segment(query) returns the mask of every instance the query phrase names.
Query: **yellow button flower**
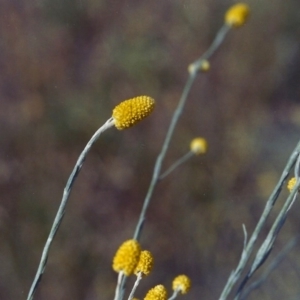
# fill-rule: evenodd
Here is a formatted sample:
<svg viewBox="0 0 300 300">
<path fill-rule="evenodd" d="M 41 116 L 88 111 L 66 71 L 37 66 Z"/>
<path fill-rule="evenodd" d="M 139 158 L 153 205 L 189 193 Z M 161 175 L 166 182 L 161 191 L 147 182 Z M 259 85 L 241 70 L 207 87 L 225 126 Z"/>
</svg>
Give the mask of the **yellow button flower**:
<svg viewBox="0 0 300 300">
<path fill-rule="evenodd" d="M 132 240 L 125 241 L 119 248 L 116 253 L 113 260 L 113 269 L 117 272 L 121 272 L 121 271 L 127 276 L 132 275 L 135 268 L 138 263 L 141 251 L 141 249 L 140 245 L 137 241 L 132 239 Z"/>
<path fill-rule="evenodd" d="M 248 18 L 250 10 L 248 5 L 244 3 L 237 3 L 229 8 L 226 13 L 225 16 L 225 23 L 230 26 L 233 27 L 237 28 L 242 26 L 243 25 L 244 25 Z"/>
<path fill-rule="evenodd" d="M 158 285 L 153 288 L 149 290 L 144 299 L 145 300 L 166 300 L 167 298 L 167 292 L 166 288 L 162 285 Z"/>
<path fill-rule="evenodd" d="M 197 155 L 206 153 L 207 151 L 207 142 L 204 138 L 198 137 L 192 140 L 190 144 L 190 151 Z"/>
<path fill-rule="evenodd" d="M 150 115 L 154 108 L 155 104 L 154 99 L 148 96 L 139 96 L 122 102 L 114 108 L 112 116 L 114 120 L 115 127 L 120 130 L 128 128 L 134 125 L 143 119 Z"/>
<path fill-rule="evenodd" d="M 186 294 L 190 289 L 191 285 L 191 281 L 189 277 L 185 275 L 179 275 L 173 280 L 172 287 L 174 291 L 179 291 L 183 294 Z"/>
<path fill-rule="evenodd" d="M 297 182 L 297 181 L 296 177 L 291 178 L 288 182 L 287 187 L 287 189 L 290 191 L 288 192 L 292 192 L 292 191 L 295 186 Z"/>
<path fill-rule="evenodd" d="M 141 272 L 145 276 L 149 275 L 153 267 L 153 262 L 154 260 L 152 255 L 150 251 L 144 250 L 143 252 L 142 250 L 139 259 L 139 261 L 134 271 L 134 274 L 139 275 L 137 274 Z"/>
</svg>

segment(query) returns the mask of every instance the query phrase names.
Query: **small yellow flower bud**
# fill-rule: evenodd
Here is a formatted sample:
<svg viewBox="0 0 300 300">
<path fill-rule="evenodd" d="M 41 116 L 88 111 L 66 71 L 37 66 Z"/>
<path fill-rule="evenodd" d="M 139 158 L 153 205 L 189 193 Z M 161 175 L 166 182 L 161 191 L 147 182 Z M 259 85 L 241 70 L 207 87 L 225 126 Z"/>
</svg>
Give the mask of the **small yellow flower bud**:
<svg viewBox="0 0 300 300">
<path fill-rule="evenodd" d="M 122 102 L 114 108 L 112 116 L 115 122 L 115 127 L 120 130 L 128 128 L 134 125 L 143 119 L 150 115 L 154 108 L 155 103 L 154 99 L 148 96 L 139 96 Z"/>
<path fill-rule="evenodd" d="M 153 257 L 150 251 L 144 250 L 143 252 L 142 250 L 139 259 L 139 261 L 134 271 L 134 274 L 139 275 L 137 274 L 141 272 L 145 276 L 149 275 L 153 267 Z"/>
<path fill-rule="evenodd" d="M 227 11 L 225 15 L 225 23 L 230 26 L 233 27 L 237 28 L 240 27 L 245 24 L 245 23 L 248 18 L 250 10 L 248 5 L 244 3 L 237 3 L 229 8 Z"/>
<path fill-rule="evenodd" d="M 199 71 L 204 72 L 208 72 L 210 69 L 210 64 L 208 60 L 201 60 L 199 65 L 199 63 L 193 63 L 188 66 L 188 72 L 191 74 L 195 73 Z"/>
<path fill-rule="evenodd" d="M 200 66 L 200 71 L 205 72 L 209 71 L 210 69 L 210 64 L 208 60 L 203 60 Z"/>
<path fill-rule="evenodd" d="M 145 300 L 166 300 L 167 298 L 167 292 L 166 288 L 162 285 L 158 285 L 153 288 L 149 290 L 144 299 Z"/>
<path fill-rule="evenodd" d="M 203 138 L 198 137 L 193 139 L 190 144 L 190 151 L 194 153 L 196 155 L 203 154 L 207 152 L 207 141 Z"/>
<path fill-rule="evenodd" d="M 296 177 L 291 178 L 288 182 L 287 187 L 287 189 L 290 191 L 288 192 L 292 192 L 292 191 L 295 186 L 297 182 L 297 181 Z"/>
<path fill-rule="evenodd" d="M 179 275 L 173 280 L 172 287 L 174 291 L 179 291 L 183 294 L 186 294 L 190 289 L 191 285 L 191 281 L 189 277 L 185 275 Z"/>
<path fill-rule="evenodd" d="M 133 240 L 128 240 L 123 243 L 119 248 L 116 253 L 113 260 L 113 269 L 117 272 L 121 272 L 121 271 L 127 276 L 128 276 L 132 274 L 135 268 L 138 263 L 141 250 L 140 244 L 135 240 L 131 239 Z"/>
</svg>

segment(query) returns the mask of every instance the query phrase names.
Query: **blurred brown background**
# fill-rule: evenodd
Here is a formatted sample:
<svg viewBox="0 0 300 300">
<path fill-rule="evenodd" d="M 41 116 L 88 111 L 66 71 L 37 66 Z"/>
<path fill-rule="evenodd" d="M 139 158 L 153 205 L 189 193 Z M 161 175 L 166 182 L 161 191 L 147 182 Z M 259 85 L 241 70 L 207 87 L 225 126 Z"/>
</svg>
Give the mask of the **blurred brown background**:
<svg viewBox="0 0 300 300">
<path fill-rule="evenodd" d="M 112 129 L 105 133 L 92 149 L 74 186 L 63 222 L 51 249 L 47 267 L 35 299 L 65 300 L 113 299 L 117 275 L 111 270 L 111 260 L 118 246 L 132 235 L 152 173 L 155 159 L 160 150 L 169 123 L 187 78 L 187 66 L 206 50 L 223 22 L 224 12 L 235 2 L 216 0 L 175 0 L 153 1 L 119 0 L 64 0 L 0 0 L 0 191 L 0 299 L 9 300 L 25 299 L 36 271 L 42 250 L 60 202 L 64 186 L 78 156 L 93 133 L 110 117 L 113 107 L 122 100 L 141 94 L 151 95 L 157 100 L 156 110 L 149 118 L 133 128 L 122 132 Z M 237 264 L 243 245 L 242 223 L 246 225 L 249 235 L 253 230 L 266 201 L 299 137 L 300 121 L 300 47 L 300 2 L 296 0 L 278 0 L 270 1 L 248 0 L 252 14 L 247 25 L 231 33 L 211 61 L 211 70 L 206 76 L 197 78 L 164 164 L 164 169 L 186 152 L 193 136 L 205 136 L 209 143 L 208 155 L 193 158 L 158 185 L 148 213 L 141 246 L 152 251 L 156 259 L 153 273 L 142 282 L 136 295 L 141 298 L 152 285 L 163 283 L 170 289 L 173 277 L 184 272 L 191 277 L 194 286 L 185 299 L 217 299 L 231 271 Z M 300 260 L 298 244 L 266 281 L 249 299 L 299 299 Z M 299 204 L 296 203 L 276 243 L 267 265 L 287 242 L 299 233 Z M 268 223 L 269 228 L 280 205 L 279 201 Z M 282 200 L 288 194 L 284 190 Z"/>
</svg>

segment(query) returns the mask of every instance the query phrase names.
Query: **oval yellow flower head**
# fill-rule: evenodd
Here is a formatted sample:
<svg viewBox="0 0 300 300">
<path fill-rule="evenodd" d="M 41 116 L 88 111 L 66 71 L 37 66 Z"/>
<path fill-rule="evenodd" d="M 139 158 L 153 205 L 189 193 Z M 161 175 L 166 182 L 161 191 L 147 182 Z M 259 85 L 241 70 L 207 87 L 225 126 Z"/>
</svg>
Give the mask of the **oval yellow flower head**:
<svg viewBox="0 0 300 300">
<path fill-rule="evenodd" d="M 297 181 L 296 177 L 291 178 L 288 182 L 287 187 L 287 189 L 290 191 L 288 192 L 292 192 L 292 191 L 295 186 L 297 182 Z"/>
<path fill-rule="evenodd" d="M 155 104 L 154 99 L 148 96 L 139 96 L 122 102 L 114 108 L 112 116 L 114 120 L 116 128 L 120 130 L 128 128 L 134 125 L 143 119 L 150 115 L 154 108 Z"/>
<path fill-rule="evenodd" d="M 153 262 L 154 260 L 152 255 L 150 251 L 144 250 L 143 252 L 142 250 L 139 259 L 139 261 L 134 271 L 134 274 L 139 275 L 137 274 L 141 272 L 145 276 L 149 275 L 152 270 L 153 266 Z"/>
<path fill-rule="evenodd" d="M 135 240 L 131 240 L 125 241 L 119 248 L 116 253 L 113 260 L 113 269 L 117 272 L 121 272 L 121 271 L 127 276 L 131 275 L 133 272 L 135 268 L 138 263 L 141 250 L 140 244 Z"/>
<path fill-rule="evenodd" d="M 185 275 L 179 275 L 173 280 L 172 287 L 174 291 L 179 291 L 183 294 L 186 294 L 190 289 L 191 285 L 191 281 L 189 277 Z"/>
<path fill-rule="evenodd" d="M 243 25 L 244 25 L 248 18 L 250 10 L 248 5 L 244 3 L 237 3 L 229 8 L 226 13 L 225 16 L 225 23 L 230 26 L 233 27 L 237 28 L 242 26 Z"/>
<path fill-rule="evenodd" d="M 167 292 L 166 288 L 162 285 L 158 285 L 153 288 L 149 290 L 144 299 L 145 300 L 166 300 L 167 298 Z"/>
<path fill-rule="evenodd" d="M 190 151 L 194 153 L 196 155 L 203 154 L 207 152 L 207 142 L 204 138 L 198 137 L 192 140 L 190 144 Z"/>
</svg>

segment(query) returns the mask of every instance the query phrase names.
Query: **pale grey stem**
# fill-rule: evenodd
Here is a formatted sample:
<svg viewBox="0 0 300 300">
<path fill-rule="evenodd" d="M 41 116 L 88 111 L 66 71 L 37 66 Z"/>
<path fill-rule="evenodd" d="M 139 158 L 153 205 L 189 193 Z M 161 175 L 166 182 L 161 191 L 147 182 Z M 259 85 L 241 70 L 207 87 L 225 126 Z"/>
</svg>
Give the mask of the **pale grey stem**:
<svg viewBox="0 0 300 300">
<path fill-rule="evenodd" d="M 158 179 L 161 180 L 165 178 L 167 176 L 174 170 L 179 166 L 185 162 L 190 158 L 195 155 L 193 152 L 190 151 L 187 153 L 170 166 L 165 172 L 160 175 Z"/>
<path fill-rule="evenodd" d="M 244 243 L 243 248 L 245 249 L 247 245 L 247 232 L 245 224 L 242 224 L 243 231 L 244 235 Z"/>
<path fill-rule="evenodd" d="M 193 66 L 194 64 L 194 69 L 196 70 L 200 70 L 201 68 L 202 63 L 204 60 L 208 60 L 216 51 L 220 46 L 224 40 L 229 31 L 230 31 L 231 27 L 226 24 L 224 24 L 218 32 L 212 44 L 211 45 L 203 55 L 197 60 L 192 63 Z"/>
<path fill-rule="evenodd" d="M 159 178 L 160 173 L 162 164 L 167 151 L 170 144 L 171 139 L 180 116 L 181 115 L 189 93 L 196 77 L 197 72 L 194 68 L 194 72 L 189 72 L 189 76 L 186 83 L 184 88 L 180 99 L 169 126 L 163 145 L 161 151 L 156 160 L 152 177 L 143 205 L 136 228 L 134 234 L 134 239 L 139 239 L 147 210 L 154 190 Z M 225 37 L 231 28 L 225 25 L 218 31 L 216 37 L 209 48 L 199 59 L 192 63 L 197 65 L 198 61 L 201 64 L 203 60 L 211 57 L 216 51 L 222 43 Z"/>
<path fill-rule="evenodd" d="M 45 270 L 46 265 L 49 252 L 51 244 L 64 216 L 65 210 L 72 186 L 92 145 L 94 144 L 101 134 L 103 132 L 114 125 L 114 119 L 110 118 L 103 126 L 98 129 L 87 144 L 84 149 L 80 155 L 70 176 L 64 189 L 62 199 L 51 229 L 47 240 L 44 247 L 38 268 L 34 279 L 27 297 L 27 300 L 32 300 L 35 292 Z"/>
<path fill-rule="evenodd" d="M 250 293 L 254 290 L 258 288 L 264 283 L 271 273 L 271 272 L 275 270 L 281 262 L 287 255 L 290 250 L 296 245 L 299 240 L 299 236 L 290 241 L 284 248 L 275 258 L 260 277 L 260 278 L 247 287 L 242 293 L 242 295 L 239 299 L 246 299 Z"/>
<path fill-rule="evenodd" d="M 124 274 L 121 270 L 118 274 L 118 278 L 117 285 L 116 287 L 114 300 L 120 300 L 120 295 L 121 285 L 123 284 L 121 284 L 123 280 Z"/>
<path fill-rule="evenodd" d="M 142 278 L 142 272 L 139 272 L 137 276 L 137 278 L 135 282 L 131 292 L 128 298 L 128 300 L 132 300 L 134 296 L 134 294 Z"/>
<path fill-rule="evenodd" d="M 241 257 L 237 267 L 230 275 L 224 288 L 218 300 L 225 300 L 228 296 L 232 290 L 234 286 L 239 279 L 249 259 L 249 258 L 253 251 L 254 246 L 258 236 L 262 229 L 281 191 L 282 187 L 297 159 L 299 155 L 300 149 L 300 141 L 292 153 L 287 163 L 277 184 L 275 188 L 269 198 L 267 202 L 263 212 L 256 226 L 252 235 L 251 236 L 246 248 L 243 249 Z"/>
<path fill-rule="evenodd" d="M 297 196 L 300 185 L 300 180 L 298 182 L 290 194 L 273 224 L 267 236 L 258 251 L 256 255 L 253 263 L 250 270 L 240 285 L 237 293 L 235 299 L 236 300 L 240 299 L 240 295 L 242 294 L 243 289 L 248 281 L 257 269 L 265 262 L 269 255 L 272 250 L 275 241 L 281 229 L 284 224 L 287 217 L 288 212 L 295 200 Z"/>
<path fill-rule="evenodd" d="M 179 291 L 177 288 L 175 291 L 174 289 L 172 296 L 167 300 L 173 300 L 178 296 L 179 292 Z"/>
</svg>

